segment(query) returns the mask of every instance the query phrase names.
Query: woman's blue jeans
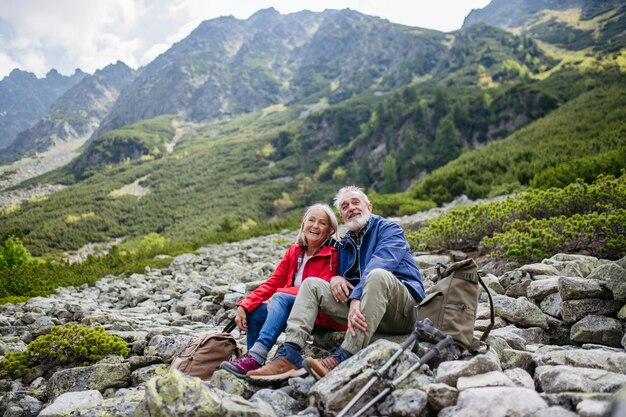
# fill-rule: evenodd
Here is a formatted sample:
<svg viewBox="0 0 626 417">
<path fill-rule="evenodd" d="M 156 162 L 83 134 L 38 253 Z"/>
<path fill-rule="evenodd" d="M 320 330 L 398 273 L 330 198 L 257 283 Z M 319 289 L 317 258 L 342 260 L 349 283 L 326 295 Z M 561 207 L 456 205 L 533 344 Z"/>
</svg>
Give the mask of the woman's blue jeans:
<svg viewBox="0 0 626 417">
<path fill-rule="evenodd" d="M 267 303 L 264 303 L 247 315 L 247 323 L 248 327 L 247 334 L 247 349 L 250 350 L 256 341 L 264 345 L 268 350 L 272 348 L 281 333 L 285 330 L 288 318 L 295 301 L 296 296 L 284 293 L 275 293 L 271 298 L 268 310 Z"/>
</svg>

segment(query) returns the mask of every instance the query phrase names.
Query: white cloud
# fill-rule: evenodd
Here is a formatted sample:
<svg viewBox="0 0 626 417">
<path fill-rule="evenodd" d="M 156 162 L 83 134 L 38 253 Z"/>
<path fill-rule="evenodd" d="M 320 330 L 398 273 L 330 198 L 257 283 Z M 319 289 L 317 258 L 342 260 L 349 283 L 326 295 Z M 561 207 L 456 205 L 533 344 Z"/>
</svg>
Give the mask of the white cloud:
<svg viewBox="0 0 626 417">
<path fill-rule="evenodd" d="M 260 9 L 273 7 L 285 15 L 305 9 L 316 11 L 349 8 L 368 14 L 383 17 L 393 22 L 448 31 L 459 28 L 470 9 L 484 7 L 491 0 L 319 0 L 315 1 L 291 0 L 232 0 L 228 1 L 202 0 L 3 0 L 0 9 L 0 77 L 9 73 L 14 66 L 42 76 L 54 67 L 63 74 L 72 74 L 77 67 L 90 73 L 120 59 L 133 68 L 145 65 L 176 42 L 187 36 L 201 21 L 230 14 L 244 20 Z"/>
</svg>

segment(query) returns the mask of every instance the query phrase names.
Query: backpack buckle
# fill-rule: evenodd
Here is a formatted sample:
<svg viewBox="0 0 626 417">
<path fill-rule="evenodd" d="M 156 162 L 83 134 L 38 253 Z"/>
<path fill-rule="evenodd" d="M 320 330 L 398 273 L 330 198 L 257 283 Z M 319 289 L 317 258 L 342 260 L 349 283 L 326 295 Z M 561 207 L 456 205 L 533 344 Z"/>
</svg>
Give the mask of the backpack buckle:
<svg viewBox="0 0 626 417">
<path fill-rule="evenodd" d="M 475 283 L 478 281 L 477 276 L 478 275 L 474 272 L 464 272 L 463 275 L 463 279 L 467 281 L 469 281 Z"/>
</svg>

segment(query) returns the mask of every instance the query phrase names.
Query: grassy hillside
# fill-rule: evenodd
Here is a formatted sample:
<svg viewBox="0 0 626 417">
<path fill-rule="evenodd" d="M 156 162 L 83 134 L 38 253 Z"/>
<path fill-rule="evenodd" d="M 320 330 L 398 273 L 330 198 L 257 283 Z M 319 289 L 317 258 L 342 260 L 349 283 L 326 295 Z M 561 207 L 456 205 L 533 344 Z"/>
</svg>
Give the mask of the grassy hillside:
<svg viewBox="0 0 626 417">
<path fill-rule="evenodd" d="M 510 192 L 529 185 L 536 176 L 542 176 L 545 170 L 570 163 L 580 158 L 589 158 L 626 145 L 626 130 L 623 123 L 626 118 L 626 97 L 623 93 L 626 83 L 626 76 L 613 69 L 611 74 L 602 74 L 610 82 L 604 86 L 599 86 L 568 102 L 544 118 L 517 131 L 504 140 L 491 143 L 476 151 L 468 152 L 419 181 L 412 190 L 413 195 L 420 199 L 432 199 L 439 203 L 449 201 L 457 195 L 464 194 L 473 199 Z"/>
</svg>

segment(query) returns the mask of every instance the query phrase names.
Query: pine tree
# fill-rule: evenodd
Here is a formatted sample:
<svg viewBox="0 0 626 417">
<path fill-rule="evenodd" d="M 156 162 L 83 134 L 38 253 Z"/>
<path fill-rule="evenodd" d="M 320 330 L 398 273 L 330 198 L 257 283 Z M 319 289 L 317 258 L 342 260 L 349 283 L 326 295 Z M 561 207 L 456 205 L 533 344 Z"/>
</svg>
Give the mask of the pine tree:
<svg viewBox="0 0 626 417">
<path fill-rule="evenodd" d="M 397 173 L 396 160 L 394 156 L 390 154 L 385 156 L 383 164 L 383 181 L 380 188 L 380 193 L 393 193 L 398 191 L 398 180 Z"/>
</svg>

